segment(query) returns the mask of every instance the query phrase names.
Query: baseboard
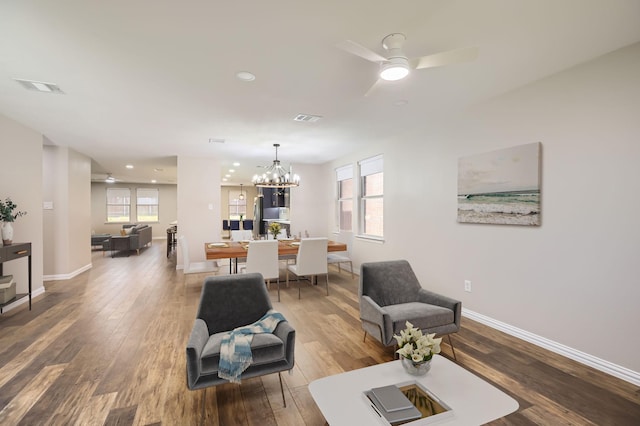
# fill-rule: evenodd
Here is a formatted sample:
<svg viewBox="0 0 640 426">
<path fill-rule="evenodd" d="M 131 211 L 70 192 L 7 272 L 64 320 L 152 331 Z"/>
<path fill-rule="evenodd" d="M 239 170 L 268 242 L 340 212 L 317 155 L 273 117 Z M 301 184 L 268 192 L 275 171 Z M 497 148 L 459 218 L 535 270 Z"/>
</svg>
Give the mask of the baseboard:
<svg viewBox="0 0 640 426">
<path fill-rule="evenodd" d="M 43 281 L 50 281 L 65 280 L 73 278 L 78 275 L 92 268 L 92 264 L 91 263 L 89 264 L 84 266 L 68 274 L 45 275 L 43 277 Z"/>
<path fill-rule="evenodd" d="M 518 338 L 591 367 L 626 381 L 640 387 L 640 373 L 596 357 L 564 345 L 529 332 L 491 318 L 467 309 L 463 308 L 462 311 L 463 316 Z"/>
<path fill-rule="evenodd" d="M 3 312 L 7 312 L 25 303 L 29 303 L 29 299 L 28 297 L 24 297 L 10 304 L 3 307 Z M 33 291 L 32 292 L 31 297 L 32 299 L 40 295 L 45 293 L 45 289 L 43 285 L 37 289 Z"/>
</svg>

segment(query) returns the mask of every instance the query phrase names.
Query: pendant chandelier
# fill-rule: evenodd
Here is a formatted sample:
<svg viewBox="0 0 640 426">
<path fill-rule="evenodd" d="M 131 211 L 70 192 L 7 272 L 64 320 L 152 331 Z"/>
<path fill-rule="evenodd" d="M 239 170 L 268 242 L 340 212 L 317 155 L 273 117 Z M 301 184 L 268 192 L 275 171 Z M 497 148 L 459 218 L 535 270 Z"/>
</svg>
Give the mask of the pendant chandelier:
<svg viewBox="0 0 640 426">
<path fill-rule="evenodd" d="M 243 184 L 240 184 L 240 189 L 241 187 L 240 191 L 239 200 L 244 200 L 245 198 L 242 187 L 243 187 Z"/>
<path fill-rule="evenodd" d="M 253 178 L 253 182 L 256 187 L 264 187 L 287 188 L 295 187 L 299 186 L 300 178 L 298 175 L 292 174 L 291 168 L 290 166 L 288 171 L 282 167 L 278 158 L 278 150 L 279 144 L 272 145 L 276 148 L 276 157 L 272 165 L 268 167 L 266 171 L 261 175 L 255 175 Z"/>
</svg>

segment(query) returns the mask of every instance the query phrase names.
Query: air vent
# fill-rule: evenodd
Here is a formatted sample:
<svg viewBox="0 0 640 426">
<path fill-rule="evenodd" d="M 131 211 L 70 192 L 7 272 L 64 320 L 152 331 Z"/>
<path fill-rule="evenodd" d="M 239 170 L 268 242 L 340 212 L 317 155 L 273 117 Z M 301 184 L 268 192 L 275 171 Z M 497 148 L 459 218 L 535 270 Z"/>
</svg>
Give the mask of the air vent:
<svg viewBox="0 0 640 426">
<path fill-rule="evenodd" d="M 294 117 L 294 121 L 305 122 L 316 122 L 322 118 L 321 116 L 304 114 L 299 114 Z"/>
<path fill-rule="evenodd" d="M 223 144 L 225 143 L 225 139 L 219 138 L 210 138 L 209 141 L 209 143 L 216 143 Z"/>
<path fill-rule="evenodd" d="M 63 94 L 63 93 L 59 86 L 53 83 L 50 83 L 35 81 L 20 79 L 13 79 L 29 90 L 34 90 L 47 93 L 54 93 Z"/>
</svg>

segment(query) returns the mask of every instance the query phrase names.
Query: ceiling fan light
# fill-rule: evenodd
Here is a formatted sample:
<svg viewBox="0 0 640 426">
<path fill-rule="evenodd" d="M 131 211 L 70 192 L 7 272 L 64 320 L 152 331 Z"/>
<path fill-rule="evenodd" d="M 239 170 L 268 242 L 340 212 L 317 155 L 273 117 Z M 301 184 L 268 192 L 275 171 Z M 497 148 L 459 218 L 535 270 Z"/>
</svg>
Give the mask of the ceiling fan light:
<svg viewBox="0 0 640 426">
<path fill-rule="evenodd" d="M 407 64 L 390 62 L 382 65 L 382 68 L 380 74 L 380 78 L 387 81 L 393 81 L 400 80 L 406 77 L 409 73 L 409 68 Z"/>
</svg>

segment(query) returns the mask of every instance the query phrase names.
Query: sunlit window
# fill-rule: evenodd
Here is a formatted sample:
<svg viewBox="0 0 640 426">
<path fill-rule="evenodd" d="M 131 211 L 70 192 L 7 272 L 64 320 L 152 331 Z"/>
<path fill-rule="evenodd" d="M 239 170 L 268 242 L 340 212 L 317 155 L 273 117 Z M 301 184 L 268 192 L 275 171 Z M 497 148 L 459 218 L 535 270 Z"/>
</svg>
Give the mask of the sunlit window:
<svg viewBox="0 0 640 426">
<path fill-rule="evenodd" d="M 337 186 L 337 195 L 336 199 L 337 205 L 337 221 L 336 221 L 338 230 L 348 232 L 352 231 L 353 203 L 354 192 L 353 181 L 353 167 L 349 165 L 336 170 Z"/>
<path fill-rule="evenodd" d="M 360 196 L 360 231 L 361 235 L 379 238 L 384 237 L 384 204 L 383 197 L 384 193 L 383 164 L 382 154 L 359 162 L 361 191 Z"/>
<path fill-rule="evenodd" d="M 130 188 L 107 188 L 107 214 L 106 221 L 109 223 L 126 223 L 130 222 L 131 199 L 130 194 Z"/>
</svg>

